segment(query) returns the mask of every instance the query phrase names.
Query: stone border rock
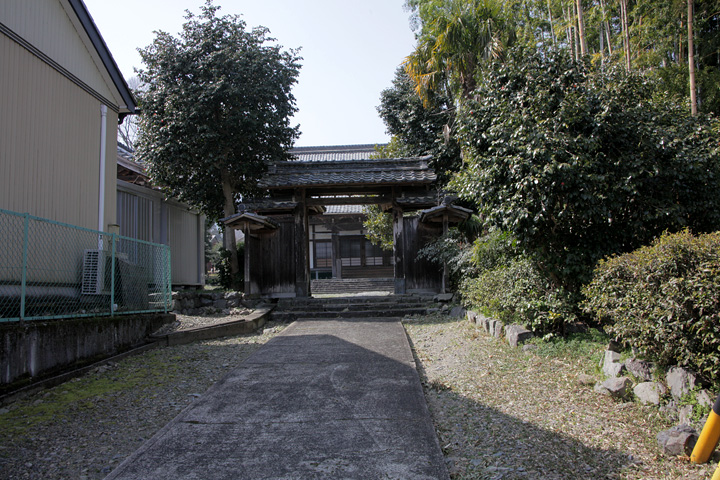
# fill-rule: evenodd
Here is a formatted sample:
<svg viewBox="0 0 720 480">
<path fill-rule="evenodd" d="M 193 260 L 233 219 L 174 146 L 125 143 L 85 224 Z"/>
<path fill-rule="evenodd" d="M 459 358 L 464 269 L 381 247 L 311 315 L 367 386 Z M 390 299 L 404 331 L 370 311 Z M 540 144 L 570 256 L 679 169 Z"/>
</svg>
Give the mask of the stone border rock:
<svg viewBox="0 0 720 480">
<path fill-rule="evenodd" d="M 203 315 L 219 313 L 226 313 L 229 309 L 241 307 L 242 306 L 253 307 L 247 304 L 246 306 L 242 292 L 234 292 L 195 290 L 188 289 L 173 292 L 172 297 L 173 301 L 172 310 L 177 313 L 185 315 Z"/>
<path fill-rule="evenodd" d="M 508 344 L 514 347 L 519 347 L 533 337 L 533 333 L 520 324 L 504 325 L 501 321 L 487 317 L 480 313 L 471 310 L 467 310 L 465 315 L 468 320 L 478 326 L 488 334 L 497 338 L 505 338 Z"/>
<path fill-rule="evenodd" d="M 629 394 L 629 388 L 634 381 L 622 375 L 629 372 L 638 382 L 632 390 L 636 401 L 646 405 L 656 405 L 670 418 L 676 420 L 678 424 L 670 429 L 660 432 L 657 437 L 660 448 L 667 456 L 689 455 L 698 437 L 697 431 L 692 424 L 694 405 L 700 405 L 712 409 L 714 395 L 706 389 L 697 389 L 701 382 L 695 373 L 681 367 L 671 367 L 666 373 L 665 378 L 659 381 L 653 377 L 654 363 L 631 358 L 621 362 L 621 355 L 615 351 L 615 345 L 610 345 L 606 351 L 600 366 L 607 379 L 602 382 L 597 382 L 594 388 L 595 392 L 625 399 Z M 621 384 L 629 387 L 615 391 L 608 386 Z M 701 423 L 696 427 L 701 428 Z"/>
<path fill-rule="evenodd" d="M 593 376 L 583 375 L 577 381 L 582 386 L 592 386 L 597 393 L 610 396 L 620 400 L 626 400 L 633 395 L 642 404 L 662 405 L 669 391 L 671 398 L 661 409 L 671 417 L 678 416 L 680 424 L 658 434 L 657 439 L 663 453 L 670 456 L 681 455 L 689 455 L 698 437 L 697 431 L 690 425 L 694 406 L 688 404 L 679 409 L 677 403 L 696 391 L 694 402 L 700 405 L 712 408 L 714 395 L 706 389 L 696 390 L 699 380 L 694 373 L 680 367 L 673 367 L 669 369 L 663 382 L 653 381 L 653 371 L 655 367 L 653 363 L 633 358 L 621 362 L 621 355 L 617 351 L 619 346 L 611 342 L 600 363 L 600 368 L 607 378 L 599 383 Z M 521 325 L 503 325 L 500 321 L 471 310 L 467 310 L 465 317 L 490 335 L 500 339 L 504 336 L 510 346 L 519 347 L 534 335 Z M 634 380 L 622 374 L 630 374 L 640 382 L 634 385 Z"/>
</svg>

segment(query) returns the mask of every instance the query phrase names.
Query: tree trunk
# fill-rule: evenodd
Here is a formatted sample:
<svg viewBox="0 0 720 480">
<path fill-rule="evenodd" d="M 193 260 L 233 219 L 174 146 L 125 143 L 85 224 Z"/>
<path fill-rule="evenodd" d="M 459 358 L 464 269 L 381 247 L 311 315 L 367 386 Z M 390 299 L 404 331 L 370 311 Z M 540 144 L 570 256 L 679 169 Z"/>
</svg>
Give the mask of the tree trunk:
<svg viewBox="0 0 720 480">
<path fill-rule="evenodd" d="M 578 27 L 578 34 L 580 42 L 580 51 L 582 57 L 588 54 L 587 46 L 587 42 L 585 32 L 583 12 L 582 4 L 582 0 L 576 0 L 577 23 Z"/>
<path fill-rule="evenodd" d="M 625 56 L 626 69 L 629 73 L 631 69 L 630 47 L 629 26 L 627 7 L 628 7 L 628 0 L 620 0 L 621 16 L 621 21 L 623 33 L 623 40 Z"/>
<path fill-rule="evenodd" d="M 553 19 L 550 0 L 547 0 L 548 11 L 549 17 L 550 28 L 552 41 L 553 41 L 553 45 L 557 45 L 557 41 L 555 32 Z"/>
<path fill-rule="evenodd" d="M 577 16 L 576 5 L 573 4 L 570 8 L 571 10 L 571 16 L 573 27 L 574 50 L 575 60 L 578 61 L 580 57 L 580 47 L 579 34 L 577 26 Z"/>
<path fill-rule="evenodd" d="M 568 5 L 567 10 L 563 9 L 563 13 L 565 16 L 565 22 L 567 26 L 567 31 L 566 29 L 568 45 L 570 46 L 571 54 L 573 59 L 577 60 L 577 45 L 575 39 L 575 35 L 574 18 L 573 14 L 574 8 Z"/>
<path fill-rule="evenodd" d="M 687 22 L 688 26 L 688 55 L 689 77 L 690 96 L 691 106 L 691 115 L 697 115 L 698 111 L 695 73 L 694 50 L 693 25 L 693 14 L 694 0 L 688 0 L 688 18 Z"/>
<path fill-rule="evenodd" d="M 610 34 L 611 32 L 609 22 L 607 19 L 605 4 L 604 0 L 600 0 L 602 19 L 601 23 L 604 27 L 603 29 L 605 32 L 607 42 L 608 56 L 612 58 L 612 46 Z M 602 31 L 601 34 L 602 37 Z"/>
<path fill-rule="evenodd" d="M 230 262 L 231 284 L 233 289 L 237 291 L 241 291 L 239 262 L 234 229 L 223 226 L 223 238 L 224 248 L 230 252 Z M 223 171 L 222 176 L 222 185 L 224 200 L 223 211 L 225 218 L 235 214 L 234 192 L 231 183 L 229 173 Z"/>
<path fill-rule="evenodd" d="M 678 64 L 679 66 L 685 63 L 685 50 L 683 44 L 683 37 L 681 34 L 678 41 Z M 680 28 L 682 29 L 684 25 L 684 22 L 681 18 L 680 23 Z"/>
</svg>

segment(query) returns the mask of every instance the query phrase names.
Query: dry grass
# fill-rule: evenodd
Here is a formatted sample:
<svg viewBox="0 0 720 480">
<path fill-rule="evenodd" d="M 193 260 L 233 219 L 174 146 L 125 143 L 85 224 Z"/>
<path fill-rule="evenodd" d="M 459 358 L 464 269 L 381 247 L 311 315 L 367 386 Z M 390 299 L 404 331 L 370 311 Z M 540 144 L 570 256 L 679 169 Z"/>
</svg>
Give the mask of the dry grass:
<svg viewBox="0 0 720 480">
<path fill-rule="evenodd" d="M 655 437 L 658 432 L 671 426 L 656 408 L 630 403 L 620 403 L 593 392 L 592 387 L 581 386 L 576 379 L 580 373 L 587 373 L 589 360 L 586 355 L 545 355 L 523 352 L 485 334 L 465 320 L 436 316 L 428 316 L 404 321 L 415 354 L 428 403 L 452 478 L 461 479 L 698 479 L 710 479 L 716 464 L 696 466 L 682 459 L 665 457 L 660 454 Z"/>
</svg>

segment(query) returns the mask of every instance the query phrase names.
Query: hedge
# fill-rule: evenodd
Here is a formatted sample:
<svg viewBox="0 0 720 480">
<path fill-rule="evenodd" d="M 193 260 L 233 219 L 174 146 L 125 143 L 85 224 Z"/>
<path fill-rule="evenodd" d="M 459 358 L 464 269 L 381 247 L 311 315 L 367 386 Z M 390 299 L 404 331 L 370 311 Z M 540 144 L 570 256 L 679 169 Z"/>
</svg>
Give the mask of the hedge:
<svg viewBox="0 0 720 480">
<path fill-rule="evenodd" d="M 664 234 L 652 244 L 627 254 L 611 257 L 600 262 L 594 272 L 593 281 L 582 290 L 585 297 L 583 308 L 606 325 L 606 330 L 662 366 L 679 365 L 687 367 L 716 383 L 720 378 L 720 232 L 695 236 L 687 230 L 676 234 Z"/>
<path fill-rule="evenodd" d="M 527 257 L 519 256 L 505 264 L 483 271 L 478 277 L 466 279 L 462 285 L 462 293 L 466 304 L 498 318 L 505 323 L 522 323 L 536 333 L 562 332 L 566 323 L 575 319 L 570 303 L 565 292 L 552 284 L 545 276 L 540 273 L 535 263 Z"/>
</svg>

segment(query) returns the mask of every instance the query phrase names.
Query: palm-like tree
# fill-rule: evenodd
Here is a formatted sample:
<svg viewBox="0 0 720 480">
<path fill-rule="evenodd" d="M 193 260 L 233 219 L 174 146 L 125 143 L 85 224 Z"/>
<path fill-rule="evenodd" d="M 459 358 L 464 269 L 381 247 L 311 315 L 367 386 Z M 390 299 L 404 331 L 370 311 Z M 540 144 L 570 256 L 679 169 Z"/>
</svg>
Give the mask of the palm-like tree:
<svg viewBox="0 0 720 480">
<path fill-rule="evenodd" d="M 444 88 L 449 88 L 463 98 L 467 98 L 476 87 L 478 70 L 484 62 L 501 57 L 503 53 L 515 40 L 515 32 L 509 20 L 503 15 L 500 3 L 494 0 L 449 0 L 440 7 L 433 10 L 433 17 L 424 21 L 415 51 L 406 58 L 405 67 L 408 74 L 414 80 L 418 94 L 426 104 L 431 104 L 434 93 Z"/>
</svg>

